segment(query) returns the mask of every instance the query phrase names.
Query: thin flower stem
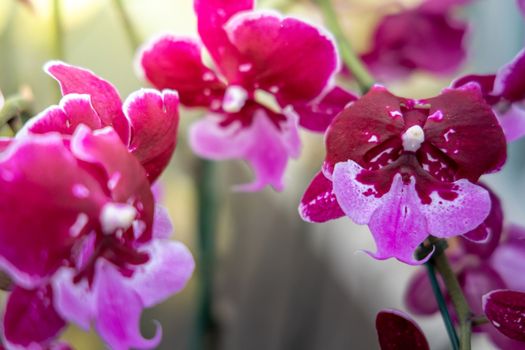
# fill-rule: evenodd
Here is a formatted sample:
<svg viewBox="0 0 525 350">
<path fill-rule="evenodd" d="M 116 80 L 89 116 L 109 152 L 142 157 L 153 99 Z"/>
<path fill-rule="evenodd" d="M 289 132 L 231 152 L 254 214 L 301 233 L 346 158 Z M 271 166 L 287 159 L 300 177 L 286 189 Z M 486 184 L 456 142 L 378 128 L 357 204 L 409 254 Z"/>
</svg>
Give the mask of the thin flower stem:
<svg viewBox="0 0 525 350">
<path fill-rule="evenodd" d="M 340 53 L 344 63 L 351 72 L 356 80 L 362 93 L 366 93 L 374 84 L 374 79 L 353 49 L 348 40 L 347 40 L 339 23 L 335 12 L 330 0 L 317 0 L 324 16 L 326 24 L 335 37 Z"/>
<path fill-rule="evenodd" d="M 137 50 L 140 45 L 141 41 L 126 10 L 122 0 L 113 0 L 113 2 L 121 21 L 127 37 L 129 44 L 133 51 Z"/>
<path fill-rule="evenodd" d="M 62 22 L 62 17 L 61 0 L 53 0 L 53 44 L 52 42 L 53 48 L 53 55 L 55 59 L 63 60 L 65 56 L 64 55 L 64 34 Z"/>
<path fill-rule="evenodd" d="M 215 184 L 215 165 L 211 161 L 205 160 L 200 160 L 198 165 L 197 176 L 198 205 L 199 257 L 198 265 L 199 290 L 198 299 L 197 322 L 194 332 L 192 348 L 196 350 L 207 349 L 211 349 L 215 347 L 215 335 L 216 323 L 214 319 L 212 310 L 213 294 L 213 283 L 215 256 L 215 234 L 217 214 L 217 190 Z"/>
<path fill-rule="evenodd" d="M 453 350 L 459 350 L 459 340 L 451 318 L 448 310 L 447 305 L 438 282 L 434 266 L 430 263 L 428 261 L 425 265 L 427 269 L 428 274 L 435 297 L 439 307 L 440 312 L 442 316 Z"/>
<path fill-rule="evenodd" d="M 472 315 L 473 316 L 456 275 L 452 269 L 444 250 L 439 247 L 440 240 L 433 238 L 429 238 L 430 242 L 436 246 L 436 251 L 431 259 L 432 263 L 440 274 L 442 276 L 444 284 L 451 299 L 457 315 L 459 323 L 460 337 L 460 350 L 471 350 Z"/>
</svg>

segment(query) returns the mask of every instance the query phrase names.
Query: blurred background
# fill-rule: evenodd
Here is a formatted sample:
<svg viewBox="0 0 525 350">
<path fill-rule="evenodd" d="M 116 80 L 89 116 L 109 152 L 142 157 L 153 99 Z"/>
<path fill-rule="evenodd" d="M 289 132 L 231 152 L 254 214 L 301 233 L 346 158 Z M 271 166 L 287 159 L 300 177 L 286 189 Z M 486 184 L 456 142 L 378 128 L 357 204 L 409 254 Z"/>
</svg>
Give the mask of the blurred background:
<svg viewBox="0 0 525 350">
<path fill-rule="evenodd" d="M 269 188 L 259 193 L 236 193 L 231 191 L 232 185 L 249 181 L 252 175 L 244 164 L 234 161 L 217 164 L 214 181 L 218 190 L 218 224 L 215 233 L 215 253 L 212 312 L 216 327 L 211 341 L 216 349 L 240 350 L 321 349 L 378 349 L 374 325 L 375 314 L 382 308 L 404 308 L 403 295 L 407 281 L 417 268 L 392 261 L 376 261 L 364 254 L 356 253 L 359 249 L 376 250 L 367 228 L 354 225 L 345 218 L 327 224 L 315 225 L 303 223 L 297 213 L 297 206 L 304 190 L 320 166 L 324 156 L 323 136 L 302 132 L 303 152 L 299 160 L 290 163 L 286 176 L 286 189 L 278 194 Z M 59 101 L 56 83 L 42 71 L 45 61 L 58 58 L 54 43 L 52 0 L 32 0 L 31 8 L 13 0 L 0 0 L 0 89 L 6 97 L 17 92 L 22 85 L 30 86 L 34 95 L 36 113 Z M 128 41 L 116 8 L 112 0 L 61 0 L 64 47 L 63 59 L 69 63 L 88 68 L 115 85 L 123 97 L 147 84 L 138 78 L 134 68 L 135 53 Z M 462 68 L 463 72 L 492 72 L 508 61 L 524 46 L 524 25 L 513 0 L 476 0 L 457 14 L 472 26 L 467 38 L 468 58 Z M 169 168 L 160 179 L 163 204 L 168 207 L 176 229 L 175 238 L 189 246 L 195 256 L 199 255 L 197 240 L 197 190 L 196 173 L 200 164 L 188 147 L 186 133 L 189 125 L 205 111 L 183 109 L 177 150 Z M 161 322 L 164 335 L 160 349 L 193 349 L 199 299 L 198 278 L 203 268 L 197 263 L 196 273 L 185 290 L 158 307 L 145 312 L 143 318 L 144 335 L 151 336 L 154 330 L 153 318 Z M 123 3 L 142 41 L 163 32 L 196 37 L 196 23 L 191 0 L 127 0 Z M 349 39 L 358 51 L 365 51 L 370 46 L 373 28 L 384 15 L 391 12 L 391 4 L 402 2 L 404 6 L 417 6 L 420 1 L 360 0 L 335 0 L 337 12 Z M 525 224 L 525 154 L 525 140 L 512 144 L 508 164 L 501 173 L 489 176 L 486 180 L 502 198 L 508 221 Z M 417 72 L 406 79 L 387 84 L 396 94 L 413 97 L 428 97 L 436 94 L 456 76 L 439 77 Z M 322 24 L 322 15 L 314 2 L 305 0 L 260 0 L 257 7 L 275 9 L 304 18 L 310 22 Z M 440 316 L 417 319 L 430 340 L 432 349 L 448 349 L 448 342 Z M 88 334 L 71 326 L 62 337 L 79 349 L 105 349 L 94 332 Z M 473 349 L 492 349 L 482 335 L 475 335 Z"/>
</svg>

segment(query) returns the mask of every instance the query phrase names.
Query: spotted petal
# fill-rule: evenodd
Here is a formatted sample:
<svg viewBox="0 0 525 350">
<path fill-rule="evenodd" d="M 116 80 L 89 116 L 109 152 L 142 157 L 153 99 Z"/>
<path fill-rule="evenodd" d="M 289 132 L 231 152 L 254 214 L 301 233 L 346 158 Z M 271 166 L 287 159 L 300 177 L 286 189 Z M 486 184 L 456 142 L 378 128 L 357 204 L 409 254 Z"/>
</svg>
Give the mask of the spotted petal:
<svg viewBox="0 0 525 350">
<path fill-rule="evenodd" d="M 377 197 L 373 186 L 362 183 L 357 177 L 364 169 L 352 161 L 337 163 L 333 175 L 333 188 L 338 202 L 345 214 L 358 224 L 368 224 L 377 245 L 377 252 L 371 255 L 378 259 L 385 259 L 393 257 L 409 264 L 417 264 L 425 261 L 416 261 L 413 257 L 414 251 L 424 240 L 429 235 L 440 237 L 449 237 L 465 233 L 479 225 L 487 216 L 490 210 L 490 199 L 486 190 L 463 179 L 455 182 L 453 186 L 457 195 L 453 200 L 446 200 L 440 197 L 437 192 L 432 192 L 430 204 L 423 204 L 416 191 L 414 178 L 411 178 L 409 183 L 405 183 L 400 174 L 395 175 L 389 191 L 385 194 Z"/>
<path fill-rule="evenodd" d="M 496 290 L 486 294 L 483 298 L 483 309 L 487 317 L 496 328 L 500 332 L 512 339 L 525 342 L 525 318 L 523 315 L 525 312 L 525 293 L 509 290 Z"/>
<path fill-rule="evenodd" d="M 303 220 L 310 222 L 324 222 L 344 216 L 344 213 L 341 209 L 334 194 L 332 182 L 326 178 L 322 172 L 318 172 L 313 179 L 303 196 L 299 208 L 299 212 Z"/>
</svg>

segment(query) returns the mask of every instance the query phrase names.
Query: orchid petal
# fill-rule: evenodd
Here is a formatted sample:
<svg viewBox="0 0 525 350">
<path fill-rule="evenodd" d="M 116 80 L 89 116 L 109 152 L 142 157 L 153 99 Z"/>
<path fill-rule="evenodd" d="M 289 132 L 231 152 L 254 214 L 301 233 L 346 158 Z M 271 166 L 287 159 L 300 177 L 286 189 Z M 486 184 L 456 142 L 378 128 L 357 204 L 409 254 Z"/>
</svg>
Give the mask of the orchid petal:
<svg viewBox="0 0 525 350">
<path fill-rule="evenodd" d="M 173 226 L 170 218 L 168 212 L 167 208 L 164 207 L 156 203 L 155 208 L 153 228 L 153 238 L 162 239 L 168 239 L 172 235 L 173 231 Z"/>
<path fill-rule="evenodd" d="M 162 337 L 162 331 L 158 323 L 154 337 L 150 339 L 144 339 L 140 332 L 140 317 L 144 306 L 138 294 L 127 286 L 125 279 L 113 266 L 106 262 L 102 261 L 98 263 L 96 275 L 96 280 L 93 287 L 96 303 L 95 307 L 97 318 L 95 327 L 98 333 L 110 348 L 116 350 L 124 350 L 131 347 L 135 348 L 148 349 L 157 347 Z"/>
<path fill-rule="evenodd" d="M 231 17 L 237 13 L 253 9 L 254 5 L 254 0 L 195 0 L 194 6 L 198 21 L 198 32 L 204 44 L 218 67 L 228 80 L 236 75 L 239 64 L 239 55 L 236 48 L 230 42 L 224 29 L 224 25 Z"/>
<path fill-rule="evenodd" d="M 322 172 L 318 172 L 303 195 L 299 209 L 299 212 L 303 220 L 310 222 L 324 222 L 339 218 L 345 215 L 341 209 L 334 194 L 332 182 L 326 178 Z"/>
<path fill-rule="evenodd" d="M 490 261 L 491 265 L 503 279 L 508 287 L 509 288 L 520 291 L 525 292 L 525 277 L 523 273 L 523 266 L 525 266 L 525 231 L 522 227 L 512 226 L 508 230 L 508 235 L 505 241 L 498 246 L 491 257 Z"/>
<path fill-rule="evenodd" d="M 154 240 L 144 247 L 150 258 L 148 262 L 138 267 L 130 279 L 124 282 L 139 295 L 145 307 L 151 307 L 163 301 L 172 295 L 183 289 L 191 276 L 195 266 L 194 260 L 188 249 L 182 244 L 177 242 L 162 240 Z"/>
<path fill-rule="evenodd" d="M 456 178 L 466 178 L 473 182 L 477 181 L 480 175 L 500 169 L 506 159 L 506 141 L 499 123 L 489 105 L 485 102 L 477 85 L 475 86 L 468 84 L 458 89 L 447 89 L 439 96 L 422 101 L 431 105 L 429 115 L 442 112 L 443 118 L 439 119 L 429 118 L 424 125 L 425 139 L 443 152 L 457 164 Z"/>
<path fill-rule="evenodd" d="M 426 270 L 419 270 L 411 278 L 408 284 L 405 294 L 405 304 L 410 312 L 419 315 L 431 315 L 435 313 L 439 310 L 429 278 Z"/>
<path fill-rule="evenodd" d="M 378 313 L 376 319 L 376 328 L 381 349 L 382 350 L 405 350 L 409 349 L 414 350 L 429 350 L 430 348 L 425 336 L 420 328 L 415 321 L 410 318 L 406 313 L 396 310 L 389 309 L 391 310 L 383 310 Z"/>
<path fill-rule="evenodd" d="M 515 104 L 511 104 L 506 111 L 502 112 L 496 111 L 502 128 L 505 134 L 507 141 L 510 142 L 516 141 L 525 135 L 525 109 L 522 107 Z"/>
<path fill-rule="evenodd" d="M 509 101 L 513 102 L 525 99 L 525 84 L 523 81 L 522 77 L 525 73 L 525 48 L 516 55 L 512 61 L 498 70 L 495 81 L 493 94 L 500 95 Z"/>
<path fill-rule="evenodd" d="M 210 107 L 213 101 L 222 101 L 225 87 L 214 72 L 204 65 L 201 55 L 202 50 L 200 42 L 189 39 L 178 38 L 170 35 L 166 35 L 154 40 L 143 49 L 140 58 L 140 62 L 146 78 L 156 87 L 160 89 L 173 89 L 178 91 L 182 103 L 187 106 L 201 106 Z"/>
<path fill-rule="evenodd" d="M 493 290 L 505 288 L 506 284 L 505 283 L 496 271 L 486 264 L 478 266 L 469 266 L 462 270 L 458 276 L 461 286 L 471 310 L 475 315 L 483 314 L 483 310 L 481 304 L 483 295 Z"/>
<path fill-rule="evenodd" d="M 421 206 L 421 213 L 425 216 L 427 221 L 428 233 L 437 237 L 450 237 L 467 232 L 475 228 L 485 220 L 490 212 L 491 204 L 489 193 L 483 187 L 473 184 L 464 178 L 453 183 L 456 198 L 450 200 L 441 198 L 437 191 L 431 194 L 432 204 Z"/>
<path fill-rule="evenodd" d="M 4 339 L 8 348 L 16 348 L 33 349 L 35 346 L 43 348 L 54 340 L 65 326 L 65 322 L 55 310 L 52 302 L 53 292 L 50 286 L 45 286 L 38 289 L 32 290 L 28 290 L 18 287 L 12 291 L 7 302 L 3 319 L 3 331 Z"/>
<path fill-rule="evenodd" d="M 483 186 L 489 193 L 491 201 L 491 209 L 489 214 L 485 221 L 475 229 L 463 235 L 465 239 L 461 240 L 462 245 L 467 253 L 474 254 L 482 258 L 489 258 L 498 246 L 499 246 L 503 228 L 503 212 L 500 200 L 488 187 L 483 185 Z"/>
<path fill-rule="evenodd" d="M 165 90 L 161 93 L 155 90 L 147 89 L 142 89 L 130 95 L 124 104 L 123 108 L 132 126 L 132 136 L 130 146 L 130 150 L 139 160 L 146 170 L 149 181 L 154 182 L 162 172 L 167 165 L 175 149 L 179 119 L 178 107 L 179 101 L 177 93 L 169 90 Z"/>
<path fill-rule="evenodd" d="M 88 281 L 84 279 L 76 283 L 73 280 L 75 274 L 73 270 L 65 267 L 59 270 L 52 280 L 54 293 L 54 304 L 57 311 L 64 319 L 77 325 L 86 331 L 89 330 L 91 321 L 95 316 L 95 301 L 88 284 Z"/>
<path fill-rule="evenodd" d="M 333 175 L 334 192 L 341 207 L 345 214 L 358 224 L 368 224 L 377 246 L 377 252 L 369 254 L 380 260 L 394 257 L 403 262 L 414 265 L 424 263 L 425 261 L 416 261 L 413 256 L 415 249 L 421 244 L 428 235 L 425 217 L 420 210 L 422 206 L 414 187 L 414 180 L 412 179 L 409 185 L 404 184 L 399 173 L 395 176 L 389 192 L 378 199 L 372 194 L 366 195 L 369 189 L 367 185 L 362 184 L 355 178 L 363 170 L 354 161 L 349 162 L 336 164 Z"/>
<path fill-rule="evenodd" d="M 253 86 L 273 93 L 282 105 L 313 99 L 321 93 L 338 68 L 338 57 L 334 42 L 330 35 L 313 26 L 294 18 L 282 18 L 273 14 L 255 11 L 236 14 L 226 25 L 225 29 L 231 42 L 239 51 L 241 61 L 234 79 L 230 78 L 229 81 L 243 86 Z M 306 57 L 303 52 L 310 52 Z M 315 66 L 315 70 L 310 69 Z"/>
<path fill-rule="evenodd" d="M 299 121 L 301 126 L 312 131 L 319 132 L 325 132 L 328 127 L 337 114 L 338 114 L 350 103 L 356 100 L 356 96 L 340 87 L 336 86 L 330 90 L 319 100 L 311 101 L 307 103 L 303 102 L 297 103 L 293 105 L 294 110 L 300 117 Z"/>
<path fill-rule="evenodd" d="M 28 133 L 41 134 L 54 131 L 66 135 L 72 135 L 78 125 L 83 124 L 93 130 L 101 128 L 101 120 L 91 103 L 90 95 L 70 94 L 63 97 L 59 106 L 53 106 L 48 108 L 44 111 L 30 120 L 16 135 L 19 137 Z"/>
<path fill-rule="evenodd" d="M 510 338 L 523 342 L 525 342 L 525 318 L 523 315 L 525 312 L 525 293 L 509 290 L 495 290 L 483 296 L 483 309 L 487 317 L 496 328 L 500 332 Z"/>
<path fill-rule="evenodd" d="M 72 93 L 83 94 L 87 94 L 91 96 L 91 101 L 94 107 L 101 119 L 104 126 L 113 126 L 125 144 L 129 143 L 129 123 L 124 115 L 122 111 L 122 103 L 119 94 L 113 85 L 105 80 L 97 76 L 92 72 L 88 70 L 63 63 L 59 61 L 52 61 L 45 65 L 45 71 L 59 82 L 63 95 Z"/>
<path fill-rule="evenodd" d="M 0 264 L 14 279 L 16 283 L 27 288 L 31 288 L 53 273 L 69 255 L 69 250 L 79 232 L 72 229 L 81 216 L 87 222 L 98 219 L 100 204 L 107 200 L 104 191 L 90 173 L 79 166 L 78 162 L 65 146 L 61 137 L 55 133 L 17 138 L 0 156 L 0 191 L 2 195 L 0 199 Z"/>
<path fill-rule="evenodd" d="M 300 142 L 297 127 L 297 119 L 292 116 L 287 118 L 286 124 L 281 124 L 281 131 L 270 120 L 263 109 L 255 111 L 255 116 L 252 123 L 249 127 L 243 128 L 237 123 L 231 124 L 227 127 L 220 126 L 219 121 L 210 116 L 194 124 L 190 131 L 190 142 L 194 151 L 201 156 L 215 160 L 237 158 L 242 158 L 249 162 L 255 173 L 256 178 L 252 183 L 236 187 L 242 191 L 256 191 L 269 184 L 279 191 L 283 188 L 283 175 L 289 158 L 297 157 L 300 149 Z"/>
</svg>

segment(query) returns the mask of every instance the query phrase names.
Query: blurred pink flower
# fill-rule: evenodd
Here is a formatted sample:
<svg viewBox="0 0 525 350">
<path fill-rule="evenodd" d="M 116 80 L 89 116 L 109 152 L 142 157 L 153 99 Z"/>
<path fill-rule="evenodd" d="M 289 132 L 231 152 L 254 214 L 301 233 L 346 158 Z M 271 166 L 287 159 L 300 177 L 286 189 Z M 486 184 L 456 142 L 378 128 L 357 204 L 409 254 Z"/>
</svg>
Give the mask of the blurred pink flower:
<svg viewBox="0 0 525 350">
<path fill-rule="evenodd" d="M 182 103 L 190 107 L 206 107 L 210 114 L 192 126 L 190 133 L 191 146 L 198 155 L 214 160 L 231 159 L 245 159 L 255 171 L 255 181 L 237 187 L 241 190 L 256 191 L 270 184 L 277 190 L 283 190 L 283 175 L 289 158 L 297 158 L 300 152 L 300 141 L 298 133 L 298 124 L 315 131 L 324 131 L 332 119 L 346 104 L 355 99 L 353 95 L 340 88 L 332 88 L 331 80 L 338 67 L 338 58 L 335 46 L 331 37 L 314 26 L 293 18 L 280 16 L 273 12 L 253 11 L 254 0 L 229 1 L 225 0 L 195 0 L 194 5 L 198 20 L 198 28 L 202 43 L 195 40 L 167 35 L 154 40 L 143 49 L 140 55 L 140 65 L 146 78 L 157 88 L 173 88 L 179 91 Z M 207 67 L 202 60 L 203 44 L 215 63 L 214 70 Z"/>
<path fill-rule="evenodd" d="M 427 0 L 415 8 L 405 9 L 395 14 L 386 15 L 379 23 L 373 35 L 373 43 L 371 49 L 360 56 L 379 80 L 388 80 L 405 77 L 413 71 L 420 70 L 435 74 L 445 75 L 453 73 L 458 69 L 465 59 L 466 55 L 464 44 L 465 35 L 467 31 L 467 25 L 453 17 L 453 6 L 462 5 L 468 2 L 463 0 Z"/>
<path fill-rule="evenodd" d="M 482 174 L 498 170 L 506 160 L 506 141 L 493 113 L 482 97 L 476 85 L 470 85 L 462 89 L 447 89 L 439 96 L 421 101 L 397 97 L 380 86 L 373 87 L 371 91 L 348 107 L 334 119 L 326 134 L 327 153 L 321 173 L 317 174 L 304 195 L 299 209 L 304 221 L 323 222 L 346 215 L 358 224 L 368 224 L 377 245 L 377 253 L 369 253 L 377 259 L 396 258 L 411 265 L 425 262 L 414 260 L 413 252 L 428 236 L 449 237 L 463 234 L 477 228 L 489 214 L 491 202 L 488 192 L 476 183 Z"/>
<path fill-rule="evenodd" d="M 519 139 L 525 135 L 525 81 L 523 77 L 525 73 L 525 49 L 522 49 L 514 58 L 511 62 L 500 68 L 496 74 L 480 75 L 470 75 L 464 76 L 456 80 L 452 85 L 456 87 L 462 86 L 468 83 L 475 83 L 479 85 L 486 101 L 491 105 L 498 118 L 507 138 L 509 142 Z"/>
</svg>

